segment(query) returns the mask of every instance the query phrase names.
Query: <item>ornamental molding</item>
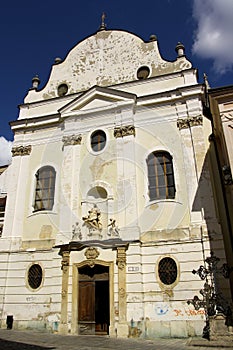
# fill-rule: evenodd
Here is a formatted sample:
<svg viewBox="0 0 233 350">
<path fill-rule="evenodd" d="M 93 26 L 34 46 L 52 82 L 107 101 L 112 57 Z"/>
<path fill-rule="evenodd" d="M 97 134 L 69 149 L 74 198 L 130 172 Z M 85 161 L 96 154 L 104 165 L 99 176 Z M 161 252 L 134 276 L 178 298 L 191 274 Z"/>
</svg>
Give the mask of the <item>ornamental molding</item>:
<svg viewBox="0 0 233 350">
<path fill-rule="evenodd" d="M 74 135 L 63 136 L 62 141 L 64 146 L 75 145 L 80 145 L 82 140 L 82 136 L 79 134 L 80 135 L 76 135 L 72 134 Z"/>
<path fill-rule="evenodd" d="M 126 251 L 125 247 L 118 247 L 117 250 L 117 259 L 116 263 L 117 263 L 119 269 L 122 270 L 125 268 L 126 264 Z"/>
<path fill-rule="evenodd" d="M 178 130 L 189 128 L 189 124 L 187 119 L 178 119 L 177 122 L 177 127 L 180 129 Z"/>
<path fill-rule="evenodd" d="M 30 146 L 32 145 L 25 146 L 21 146 L 23 145 L 19 146 L 13 147 L 11 153 L 12 151 L 12 155 L 13 157 L 16 156 L 21 156 L 30 155 L 32 147 Z"/>
<path fill-rule="evenodd" d="M 135 127 L 132 125 L 125 125 L 127 126 L 115 127 L 114 130 L 114 137 L 117 138 L 121 137 L 128 136 L 132 135 L 135 136 Z"/>
<path fill-rule="evenodd" d="M 88 263 L 90 267 L 94 267 L 95 265 L 95 261 L 98 257 L 100 253 L 99 252 L 95 247 L 90 247 L 86 250 L 85 255 L 88 261 Z"/>
<path fill-rule="evenodd" d="M 120 288 L 119 290 L 119 294 L 120 298 L 125 298 L 126 294 L 126 290 L 124 288 Z"/>
<path fill-rule="evenodd" d="M 179 129 L 179 130 L 192 127 L 195 126 L 199 126 L 203 124 L 203 118 L 200 114 L 199 116 L 197 116 L 186 118 L 181 118 L 177 120 L 177 126 Z"/>
<path fill-rule="evenodd" d="M 69 265 L 69 261 L 70 255 L 69 251 L 64 251 L 62 255 L 61 268 L 65 274 L 67 272 Z"/>
</svg>

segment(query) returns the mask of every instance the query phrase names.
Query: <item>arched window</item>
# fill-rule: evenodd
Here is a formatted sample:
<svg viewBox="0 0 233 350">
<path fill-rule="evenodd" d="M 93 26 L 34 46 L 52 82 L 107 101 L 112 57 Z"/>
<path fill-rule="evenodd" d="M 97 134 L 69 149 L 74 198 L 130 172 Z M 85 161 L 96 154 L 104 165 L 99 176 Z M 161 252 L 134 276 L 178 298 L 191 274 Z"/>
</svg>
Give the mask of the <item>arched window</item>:
<svg viewBox="0 0 233 350">
<path fill-rule="evenodd" d="M 168 152 L 158 151 L 160 152 L 154 152 L 150 154 L 147 159 L 148 174 L 149 190 L 149 194 L 150 200 L 163 199 L 171 199 L 175 198 L 175 185 L 173 168 L 172 157 Z"/>
<path fill-rule="evenodd" d="M 34 203 L 34 211 L 47 210 L 52 210 L 54 203 L 55 181 L 56 173 L 53 167 L 49 166 L 44 166 L 38 170 L 35 176 L 36 176 L 35 202 Z"/>
</svg>

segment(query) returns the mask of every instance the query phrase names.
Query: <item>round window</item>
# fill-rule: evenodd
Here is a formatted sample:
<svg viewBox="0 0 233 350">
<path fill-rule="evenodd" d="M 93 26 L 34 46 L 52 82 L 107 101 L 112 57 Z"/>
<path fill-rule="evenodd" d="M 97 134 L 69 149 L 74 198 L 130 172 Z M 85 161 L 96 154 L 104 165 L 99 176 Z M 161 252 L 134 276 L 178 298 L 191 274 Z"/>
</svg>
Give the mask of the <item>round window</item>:
<svg viewBox="0 0 233 350">
<path fill-rule="evenodd" d="M 141 80 L 144 79 L 148 78 L 149 74 L 150 74 L 150 70 L 149 67 L 145 66 L 143 66 L 139 68 L 137 72 L 137 78 Z"/>
<path fill-rule="evenodd" d="M 43 272 L 41 266 L 38 264 L 34 264 L 29 268 L 28 273 L 28 282 L 29 286 L 33 289 L 36 289 L 40 287 L 42 282 Z"/>
<path fill-rule="evenodd" d="M 158 270 L 159 277 L 162 283 L 169 285 L 173 284 L 176 281 L 177 277 L 177 267 L 176 263 L 173 259 L 169 257 L 164 257 L 166 258 L 161 259 L 159 263 Z"/>
<path fill-rule="evenodd" d="M 57 90 L 59 98 L 60 97 L 64 96 L 66 95 L 68 91 L 68 87 L 67 84 L 63 84 L 59 85 Z"/>
<path fill-rule="evenodd" d="M 91 147 L 94 152 L 98 152 L 104 149 L 104 148 L 106 144 L 106 133 L 101 130 L 96 130 L 91 136 Z"/>
</svg>

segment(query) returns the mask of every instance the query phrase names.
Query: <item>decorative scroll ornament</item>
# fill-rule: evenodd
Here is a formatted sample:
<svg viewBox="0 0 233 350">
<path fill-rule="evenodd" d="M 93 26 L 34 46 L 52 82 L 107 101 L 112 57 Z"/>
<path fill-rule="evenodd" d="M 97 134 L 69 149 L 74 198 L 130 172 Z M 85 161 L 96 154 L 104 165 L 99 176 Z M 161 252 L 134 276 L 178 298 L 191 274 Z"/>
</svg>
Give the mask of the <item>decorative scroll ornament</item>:
<svg viewBox="0 0 233 350">
<path fill-rule="evenodd" d="M 196 126 L 202 125 L 203 121 L 203 118 L 200 114 L 199 116 L 189 117 L 191 118 L 178 119 L 177 122 L 177 126 L 179 129 L 179 130 Z"/>
<path fill-rule="evenodd" d="M 120 288 L 119 291 L 119 295 L 122 299 L 123 298 L 126 296 L 126 292 L 124 288 Z"/>
<path fill-rule="evenodd" d="M 114 137 L 117 138 L 131 135 L 135 136 L 135 127 L 132 125 L 125 125 L 127 126 L 115 127 L 114 130 Z"/>
<path fill-rule="evenodd" d="M 85 255 L 88 261 L 88 263 L 90 267 L 94 267 L 95 265 L 95 261 L 98 257 L 100 253 L 98 251 L 95 247 L 90 247 L 86 250 Z"/>
<path fill-rule="evenodd" d="M 116 263 L 117 263 L 119 269 L 123 270 L 125 268 L 126 264 L 126 254 L 125 247 L 118 247 L 117 250 L 117 259 Z"/>
<path fill-rule="evenodd" d="M 21 156 L 30 155 L 32 147 L 30 146 L 32 145 L 27 145 L 29 146 L 19 146 L 13 147 L 11 153 L 12 151 L 12 155 L 13 157 L 16 156 Z"/>
<path fill-rule="evenodd" d="M 189 118 L 189 123 L 190 127 L 195 126 L 197 126 L 202 125 L 203 121 L 203 117 L 201 116 L 197 116 Z"/>
<path fill-rule="evenodd" d="M 67 294 L 67 291 L 66 290 L 62 290 L 61 295 L 63 300 L 66 296 Z"/>
<path fill-rule="evenodd" d="M 62 257 L 61 268 L 64 272 L 65 273 L 67 272 L 69 264 L 69 253 L 68 251 L 64 251 Z"/>
<path fill-rule="evenodd" d="M 76 135 L 72 134 L 74 135 L 64 136 L 63 135 L 62 141 L 64 146 L 73 145 L 80 145 L 82 140 L 82 136 L 79 134 L 80 135 Z"/>
</svg>

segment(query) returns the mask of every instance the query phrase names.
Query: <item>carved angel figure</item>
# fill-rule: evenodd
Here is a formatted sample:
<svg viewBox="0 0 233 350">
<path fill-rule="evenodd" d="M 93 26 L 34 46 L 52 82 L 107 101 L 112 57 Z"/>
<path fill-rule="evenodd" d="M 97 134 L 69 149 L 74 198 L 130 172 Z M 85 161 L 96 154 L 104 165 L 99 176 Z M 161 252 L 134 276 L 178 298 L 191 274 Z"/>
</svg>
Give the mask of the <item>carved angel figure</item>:
<svg viewBox="0 0 233 350">
<path fill-rule="evenodd" d="M 107 233 L 111 236 L 119 236 L 119 230 L 117 226 L 116 225 L 116 220 L 114 219 L 110 219 L 110 224 L 108 224 L 108 227 L 110 227 L 109 229 L 109 233 Z"/>
</svg>

